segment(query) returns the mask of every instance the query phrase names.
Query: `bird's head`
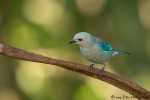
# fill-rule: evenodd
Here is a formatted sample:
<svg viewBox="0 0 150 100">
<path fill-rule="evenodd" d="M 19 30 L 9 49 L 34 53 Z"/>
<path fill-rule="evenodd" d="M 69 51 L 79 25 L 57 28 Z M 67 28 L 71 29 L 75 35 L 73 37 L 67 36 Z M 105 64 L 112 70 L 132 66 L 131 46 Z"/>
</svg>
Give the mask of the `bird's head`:
<svg viewBox="0 0 150 100">
<path fill-rule="evenodd" d="M 83 47 L 87 47 L 88 46 L 89 47 L 93 42 L 93 36 L 90 34 L 86 32 L 80 32 L 78 33 L 74 36 L 74 38 L 68 43 L 75 43 Z"/>
</svg>

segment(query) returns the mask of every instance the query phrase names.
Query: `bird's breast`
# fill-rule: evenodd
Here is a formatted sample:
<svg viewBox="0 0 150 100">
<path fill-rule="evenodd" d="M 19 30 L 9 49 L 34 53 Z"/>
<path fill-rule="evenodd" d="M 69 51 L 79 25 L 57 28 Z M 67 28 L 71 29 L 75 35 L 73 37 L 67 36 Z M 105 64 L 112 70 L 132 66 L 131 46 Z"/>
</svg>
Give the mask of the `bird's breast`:
<svg viewBox="0 0 150 100">
<path fill-rule="evenodd" d="M 95 47 L 87 48 L 80 47 L 81 52 L 84 57 L 88 60 L 94 63 L 104 64 L 104 63 L 108 61 L 110 57 L 106 54 L 108 53 L 104 51 L 99 48 Z"/>
</svg>

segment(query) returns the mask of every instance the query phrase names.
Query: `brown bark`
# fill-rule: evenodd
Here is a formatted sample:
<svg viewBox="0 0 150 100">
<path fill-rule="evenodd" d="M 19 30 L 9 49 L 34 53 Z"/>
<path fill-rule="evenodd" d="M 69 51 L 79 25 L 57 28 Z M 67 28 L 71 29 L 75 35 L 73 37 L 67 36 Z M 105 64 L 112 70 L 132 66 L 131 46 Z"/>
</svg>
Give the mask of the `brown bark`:
<svg viewBox="0 0 150 100">
<path fill-rule="evenodd" d="M 36 62 L 47 64 L 57 65 L 57 66 L 77 72 L 91 77 L 104 81 L 121 89 L 131 94 L 136 97 L 140 100 L 150 100 L 150 93 L 149 91 L 145 89 L 133 82 L 116 75 L 112 73 L 105 71 L 103 76 L 99 76 L 99 69 L 95 68 L 94 67 L 92 72 L 90 72 L 88 66 L 83 65 L 66 61 L 65 61 L 54 59 L 37 54 L 30 52 L 19 49 L 13 47 L 7 46 L 3 44 L 0 43 L 0 54 L 5 55 L 5 56 L 13 58 L 27 61 Z"/>
</svg>

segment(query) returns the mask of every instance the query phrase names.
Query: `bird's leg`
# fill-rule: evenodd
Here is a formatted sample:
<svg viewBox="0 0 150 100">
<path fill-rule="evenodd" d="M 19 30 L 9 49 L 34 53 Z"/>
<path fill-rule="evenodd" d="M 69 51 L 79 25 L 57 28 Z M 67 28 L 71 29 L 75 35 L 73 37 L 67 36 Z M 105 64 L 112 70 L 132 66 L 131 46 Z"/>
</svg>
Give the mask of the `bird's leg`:
<svg viewBox="0 0 150 100">
<path fill-rule="evenodd" d="M 103 67 L 102 68 L 101 70 L 100 68 L 100 75 L 101 77 L 104 73 L 104 70 L 106 65 L 105 63 Z"/>
<path fill-rule="evenodd" d="M 93 62 L 89 67 L 90 72 L 92 72 L 94 64 Z"/>
</svg>

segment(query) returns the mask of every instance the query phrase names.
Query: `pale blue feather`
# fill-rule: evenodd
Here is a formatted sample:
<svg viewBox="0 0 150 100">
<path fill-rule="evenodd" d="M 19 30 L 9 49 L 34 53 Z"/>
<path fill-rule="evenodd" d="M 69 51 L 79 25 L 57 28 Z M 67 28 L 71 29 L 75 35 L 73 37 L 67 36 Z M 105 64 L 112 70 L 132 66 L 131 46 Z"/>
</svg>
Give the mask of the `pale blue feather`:
<svg viewBox="0 0 150 100">
<path fill-rule="evenodd" d="M 75 44 L 79 44 L 80 46 L 80 50 L 82 54 L 85 58 L 93 63 L 97 63 L 105 65 L 112 57 L 118 54 L 130 54 L 122 51 L 112 49 L 114 48 L 110 45 L 110 44 L 104 41 L 103 39 L 95 37 L 90 34 L 86 32 L 79 32 L 81 33 L 77 33 L 74 38 L 73 40 L 77 43 Z"/>
</svg>

